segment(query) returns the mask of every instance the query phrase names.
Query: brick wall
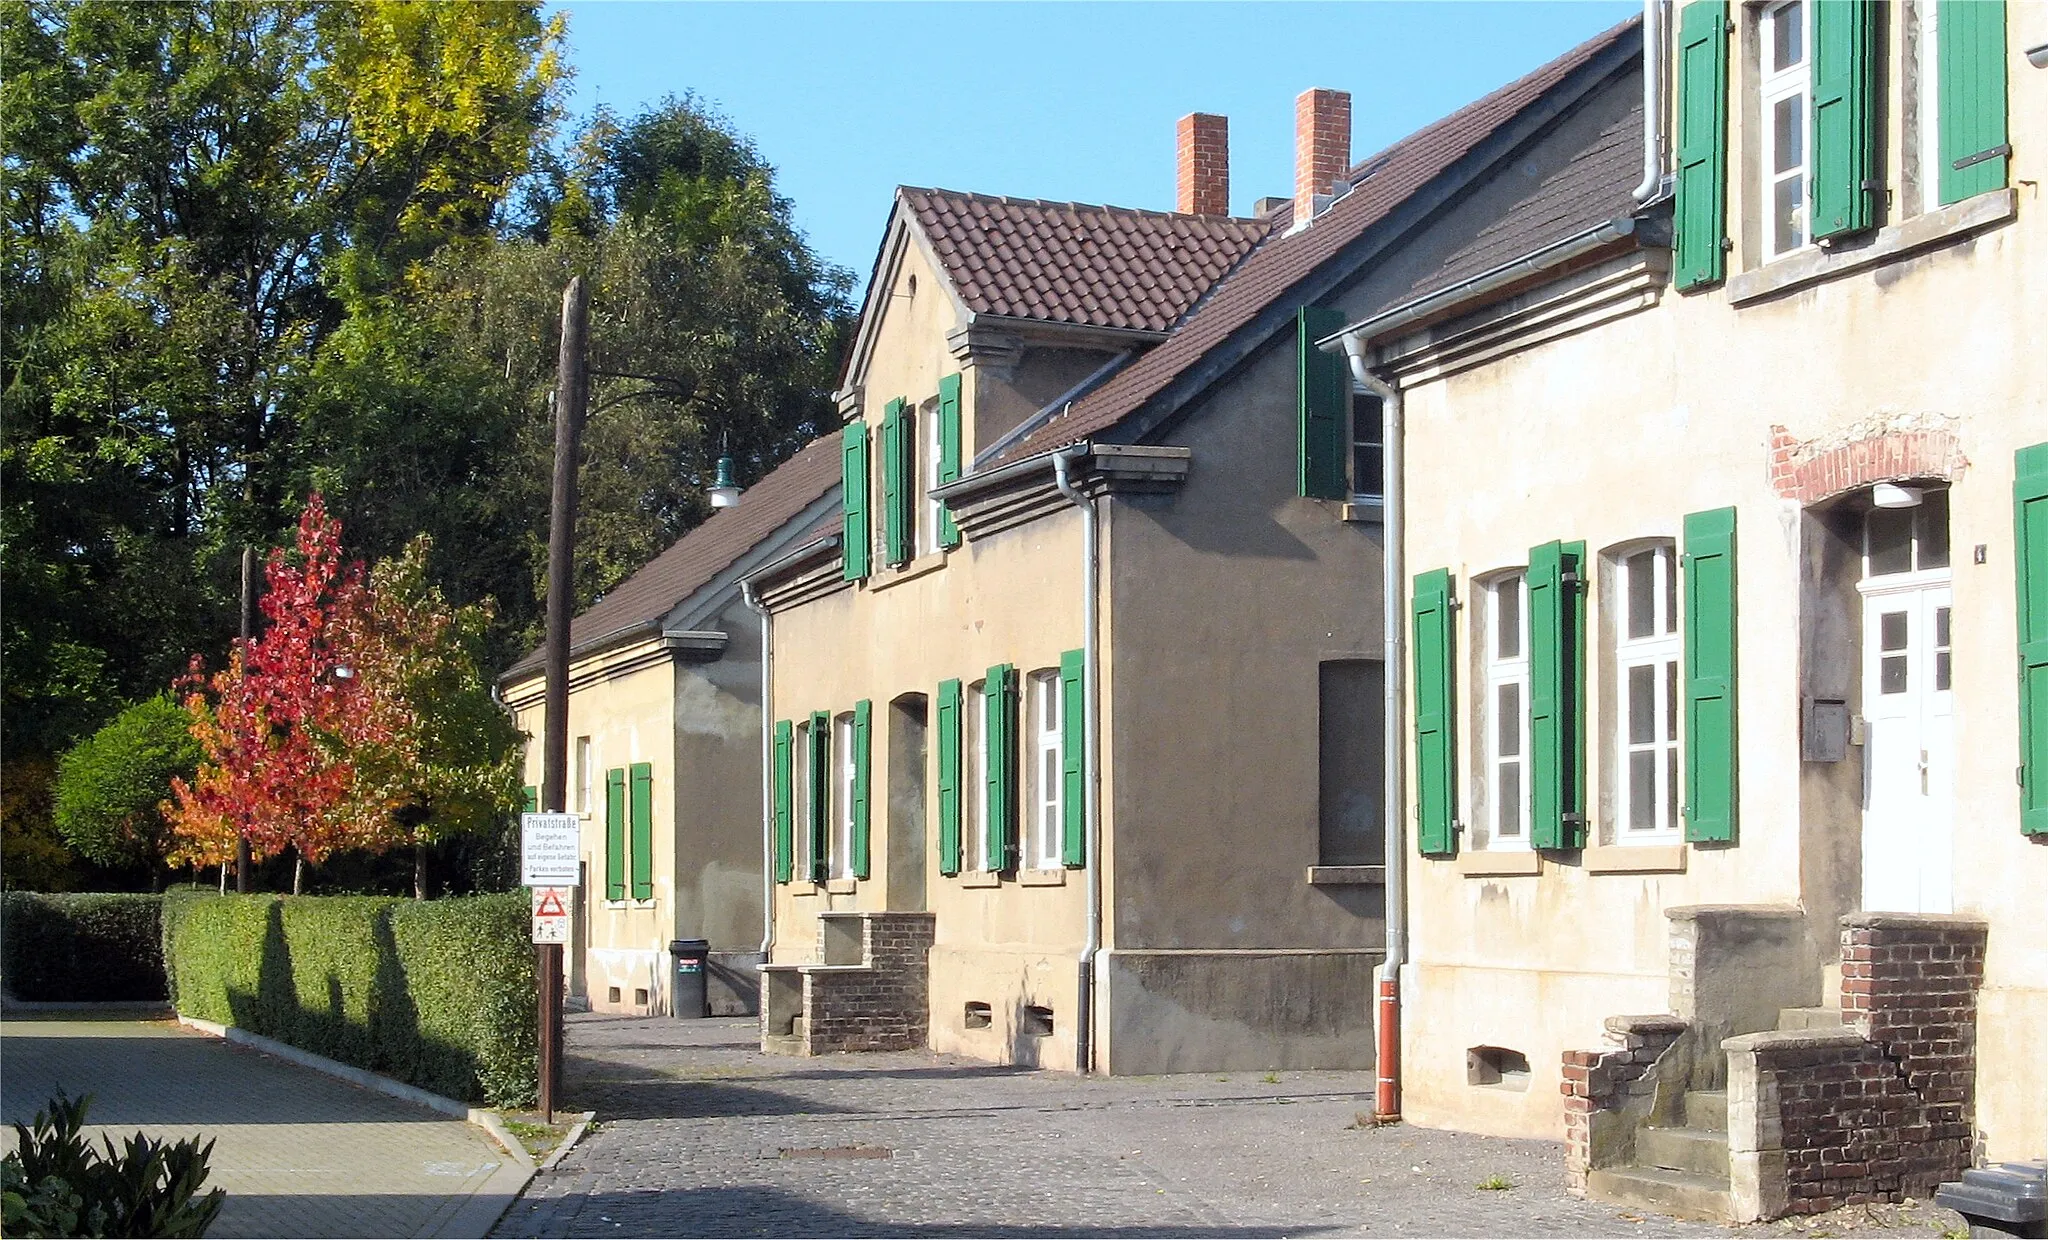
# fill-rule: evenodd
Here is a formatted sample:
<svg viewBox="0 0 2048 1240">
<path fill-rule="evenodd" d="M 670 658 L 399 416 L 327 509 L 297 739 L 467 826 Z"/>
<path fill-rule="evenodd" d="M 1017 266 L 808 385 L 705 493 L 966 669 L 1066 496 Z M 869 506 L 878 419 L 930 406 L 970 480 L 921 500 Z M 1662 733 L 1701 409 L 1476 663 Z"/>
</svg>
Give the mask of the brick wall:
<svg viewBox="0 0 2048 1240">
<path fill-rule="evenodd" d="M 875 913 L 860 915 L 863 959 L 859 965 L 802 967 L 800 971 L 803 980 L 804 1054 L 914 1049 L 926 1046 L 928 1029 L 928 970 L 926 958 L 934 938 L 935 917 L 928 913 Z M 825 919 L 820 918 L 820 956 L 824 957 Z"/>
<path fill-rule="evenodd" d="M 1303 92 L 1297 99 L 1296 126 L 1297 149 L 1294 218 L 1297 227 L 1313 217 L 1313 197 L 1330 193 L 1337 182 L 1349 175 L 1352 101 L 1347 92 L 1318 88 Z"/>
<path fill-rule="evenodd" d="M 1881 482 L 1898 482 L 1932 478 L 1954 481 L 1968 465 L 1953 434 L 1945 430 L 1893 430 L 1826 448 L 1799 439 L 1782 426 L 1773 426 L 1770 450 L 1771 483 L 1779 495 L 1806 505 Z"/>
<path fill-rule="evenodd" d="M 1632 1153 L 1633 1129 L 1647 1118 L 1653 1106 L 1656 1080 L 1653 1069 L 1688 1029 L 1685 1020 L 1667 1015 L 1609 1017 L 1606 1026 L 1611 1049 L 1565 1052 L 1562 1084 L 1568 1192 L 1583 1196 L 1590 1170 L 1625 1162 Z"/>
<path fill-rule="evenodd" d="M 1181 118 L 1177 127 L 1178 177 L 1177 209 L 1180 213 L 1229 215 L 1230 191 L 1227 118 L 1219 115 L 1192 113 Z"/>
<path fill-rule="evenodd" d="M 1975 1063 L 1975 993 L 1983 978 L 1985 923 L 1956 917 L 1854 914 L 1842 919 L 1844 1030 L 1770 1032 L 1729 1039 L 1731 1168 L 1739 1212 L 1755 1217 L 1816 1213 L 1844 1205 L 1925 1197 L 1972 1165 Z"/>
</svg>

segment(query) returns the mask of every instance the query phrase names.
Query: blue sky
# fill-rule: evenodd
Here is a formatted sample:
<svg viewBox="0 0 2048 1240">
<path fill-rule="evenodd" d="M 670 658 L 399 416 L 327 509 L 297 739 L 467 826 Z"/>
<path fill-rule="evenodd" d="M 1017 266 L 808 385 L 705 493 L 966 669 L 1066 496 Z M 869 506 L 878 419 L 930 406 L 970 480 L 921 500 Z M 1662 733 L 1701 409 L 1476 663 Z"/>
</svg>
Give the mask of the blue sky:
<svg viewBox="0 0 2048 1240">
<path fill-rule="evenodd" d="M 865 282 L 897 183 L 1166 210 L 1175 204 L 1175 121 L 1189 111 L 1219 112 L 1230 118 L 1233 211 L 1248 215 L 1254 198 L 1292 194 L 1293 97 L 1312 86 L 1349 90 L 1353 97 L 1353 157 L 1359 158 L 1525 72 L 1640 10 L 1631 2 L 1091 3 L 694 3 L 568 3 L 572 113 L 602 102 L 626 114 L 671 92 L 694 91 L 757 142 L 814 247 Z"/>
</svg>

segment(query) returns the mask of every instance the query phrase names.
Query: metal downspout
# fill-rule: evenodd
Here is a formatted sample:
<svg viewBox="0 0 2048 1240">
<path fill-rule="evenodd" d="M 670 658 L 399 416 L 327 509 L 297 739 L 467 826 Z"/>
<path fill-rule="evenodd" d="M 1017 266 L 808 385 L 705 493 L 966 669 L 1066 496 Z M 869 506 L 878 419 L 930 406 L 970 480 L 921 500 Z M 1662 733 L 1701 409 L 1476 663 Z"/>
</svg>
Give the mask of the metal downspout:
<svg viewBox="0 0 2048 1240">
<path fill-rule="evenodd" d="M 1662 82 L 1664 68 L 1663 37 L 1665 0 L 1644 0 L 1643 25 L 1643 148 L 1644 178 L 1633 191 L 1633 200 L 1639 206 L 1647 206 L 1665 197 L 1662 150 L 1662 116 L 1664 97 Z"/>
<path fill-rule="evenodd" d="M 746 605 L 760 616 L 761 700 L 762 723 L 761 762 L 763 897 L 763 937 L 759 948 L 763 965 L 769 963 L 775 939 L 774 894 L 774 820 L 773 789 L 772 624 L 770 612 L 756 596 L 750 582 L 741 581 L 741 592 Z"/>
<path fill-rule="evenodd" d="M 1382 561 L 1385 798 L 1383 810 L 1384 836 L 1386 954 L 1377 986 L 1375 1117 L 1388 1120 L 1400 1115 L 1400 969 L 1406 958 L 1405 824 L 1406 820 L 1404 700 L 1405 682 L 1405 499 L 1403 483 L 1404 425 L 1401 391 L 1373 373 L 1366 361 L 1364 341 L 1354 334 L 1343 341 L 1355 382 L 1381 399 L 1384 461 Z"/>
<path fill-rule="evenodd" d="M 1081 511 L 1083 526 L 1084 719 L 1083 770 L 1087 870 L 1086 935 L 1079 959 L 1079 1018 L 1076 1024 L 1076 1069 L 1085 1074 L 1094 1072 L 1094 1000 L 1097 987 L 1096 964 L 1100 946 L 1102 881 L 1100 817 L 1098 619 L 1099 584 L 1098 511 L 1094 501 L 1080 494 L 1070 478 L 1070 463 L 1089 455 L 1093 447 L 1085 442 L 1064 448 L 1054 456 L 1055 481 L 1061 493 Z"/>
</svg>

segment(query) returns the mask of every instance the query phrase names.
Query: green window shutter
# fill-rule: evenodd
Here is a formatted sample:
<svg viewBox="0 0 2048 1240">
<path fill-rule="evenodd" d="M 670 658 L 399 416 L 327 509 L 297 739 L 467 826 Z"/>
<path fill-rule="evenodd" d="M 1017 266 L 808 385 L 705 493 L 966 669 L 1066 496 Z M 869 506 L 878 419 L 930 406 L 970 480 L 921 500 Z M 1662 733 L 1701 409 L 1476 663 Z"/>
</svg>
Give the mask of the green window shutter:
<svg viewBox="0 0 2048 1240">
<path fill-rule="evenodd" d="M 1457 854 L 1456 822 L 1457 808 L 1456 753 L 1453 658 L 1455 646 L 1450 576 L 1445 568 L 1419 574 L 1414 580 L 1411 604 L 1415 690 L 1417 838 L 1419 851 L 1426 856 L 1449 857 Z"/>
<path fill-rule="evenodd" d="M 522 786 L 521 795 L 522 812 L 527 813 L 538 813 L 538 789 L 532 785 Z"/>
<path fill-rule="evenodd" d="M 1686 515 L 1683 524 L 1682 578 L 1684 587 L 1682 628 L 1684 679 L 1683 733 L 1685 784 L 1685 836 L 1691 842 L 1734 842 L 1737 827 L 1736 594 L 1736 513 L 1732 507 Z"/>
<path fill-rule="evenodd" d="M 1693 0 L 1680 10 L 1678 46 L 1678 153 L 1675 192 L 1675 287 L 1682 291 L 1721 281 L 1725 267 L 1725 220 L 1727 149 L 1727 6 L 1724 0 Z"/>
<path fill-rule="evenodd" d="M 2017 611 L 2020 675 L 2020 778 L 2022 789 L 2021 830 L 2028 835 L 2048 835 L 2048 443 L 2023 448 L 2016 454 L 2015 511 L 2016 531 Z"/>
<path fill-rule="evenodd" d="M 808 820 L 810 850 L 809 865 L 811 881 L 824 883 L 829 877 L 829 869 L 833 773 L 831 769 L 831 718 L 827 712 L 813 712 L 810 723 L 808 753 L 810 800 Z"/>
<path fill-rule="evenodd" d="M 794 734 L 792 721 L 784 720 L 775 722 L 773 736 L 773 803 L 774 853 L 773 862 L 775 882 L 788 884 L 794 877 L 793 850 L 793 765 Z"/>
<path fill-rule="evenodd" d="M 941 485 L 958 480 L 961 474 L 962 439 L 961 430 L 961 377 L 958 373 L 944 376 L 940 379 L 937 415 L 939 419 L 937 478 Z M 950 512 L 942 504 L 939 525 L 940 544 L 948 548 L 960 545 L 960 535 Z"/>
<path fill-rule="evenodd" d="M 1883 187 L 1878 172 L 1877 95 L 1880 77 L 1879 5 L 1869 0 L 1827 0 L 1813 5 L 1814 48 L 1812 61 L 1813 137 L 1811 236 L 1818 240 L 1875 227 Z"/>
<path fill-rule="evenodd" d="M 626 772 L 620 767 L 606 772 L 606 899 L 616 901 L 625 899 L 627 891 L 626 870 Z"/>
<path fill-rule="evenodd" d="M 1583 650 L 1583 543 L 1551 542 L 1531 549 L 1526 577 L 1530 628 L 1531 845 L 1544 850 L 1583 847 L 1585 811 L 1583 799 L 1584 731 Z"/>
<path fill-rule="evenodd" d="M 2007 185 L 2009 159 L 2006 3 L 2002 0 L 1938 0 L 1937 21 L 1939 165 L 1937 179 L 1940 201 L 1943 205 Z"/>
<path fill-rule="evenodd" d="M 1303 306 L 1297 315 L 1298 491 L 1305 497 L 1342 500 L 1350 495 L 1347 473 L 1349 373 L 1344 356 L 1324 352 L 1315 346 L 1315 341 L 1342 328 L 1346 321 L 1341 311 Z"/>
<path fill-rule="evenodd" d="M 887 403 L 881 429 L 880 450 L 883 481 L 883 523 L 884 545 L 888 562 L 893 565 L 907 563 L 911 557 L 912 506 L 907 501 L 915 497 L 906 470 L 906 424 L 904 418 L 904 400 L 896 397 Z"/>
<path fill-rule="evenodd" d="M 653 807 L 653 777 L 651 763 L 638 763 L 631 766 L 629 773 L 629 820 L 632 879 L 632 897 L 637 900 L 650 900 L 654 896 L 652 827 Z"/>
<path fill-rule="evenodd" d="M 1085 828 L 1086 815 L 1085 756 L 1086 737 L 1085 650 L 1064 651 L 1060 663 L 1061 704 L 1062 808 L 1062 864 L 1069 866 L 1081 866 L 1087 863 Z"/>
<path fill-rule="evenodd" d="M 846 580 L 862 580 L 870 574 L 869 549 L 871 539 L 869 517 L 869 480 L 867 428 L 864 422 L 856 421 L 843 428 L 842 441 L 843 575 Z"/>
<path fill-rule="evenodd" d="M 985 863 L 991 873 L 1015 869 L 1017 846 L 1017 708 L 1018 694 L 1017 673 L 1012 665 L 1002 664 L 989 667 L 984 684 L 984 725 L 988 760 L 985 781 L 988 827 Z"/>
<path fill-rule="evenodd" d="M 943 875 L 957 875 L 962 869 L 961 816 L 962 810 L 962 724 L 963 688 L 960 679 L 947 679 L 938 686 L 937 726 L 938 766 L 937 776 L 940 870 Z"/>
<path fill-rule="evenodd" d="M 851 859 L 854 876 L 862 880 L 870 877 L 870 823 L 871 700 L 864 699 L 856 702 L 852 731 L 854 775 L 852 793 L 852 828 Z"/>
</svg>

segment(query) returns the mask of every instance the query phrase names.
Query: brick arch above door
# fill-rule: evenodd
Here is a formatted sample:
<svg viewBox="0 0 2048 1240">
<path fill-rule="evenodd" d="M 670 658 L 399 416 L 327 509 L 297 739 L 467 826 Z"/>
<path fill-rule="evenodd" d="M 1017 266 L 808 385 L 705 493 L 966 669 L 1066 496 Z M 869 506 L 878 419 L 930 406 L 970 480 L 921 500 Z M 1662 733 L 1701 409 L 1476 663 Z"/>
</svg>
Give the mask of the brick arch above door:
<svg viewBox="0 0 2048 1240">
<path fill-rule="evenodd" d="M 1771 426 L 1770 466 L 1772 486 L 1780 496 L 1807 506 L 1880 483 L 1936 478 L 1954 482 L 1969 465 L 1954 433 L 1944 429 L 1904 429 L 1872 434 L 1848 442 L 1826 446 L 1794 436 L 1784 426 Z"/>
</svg>

